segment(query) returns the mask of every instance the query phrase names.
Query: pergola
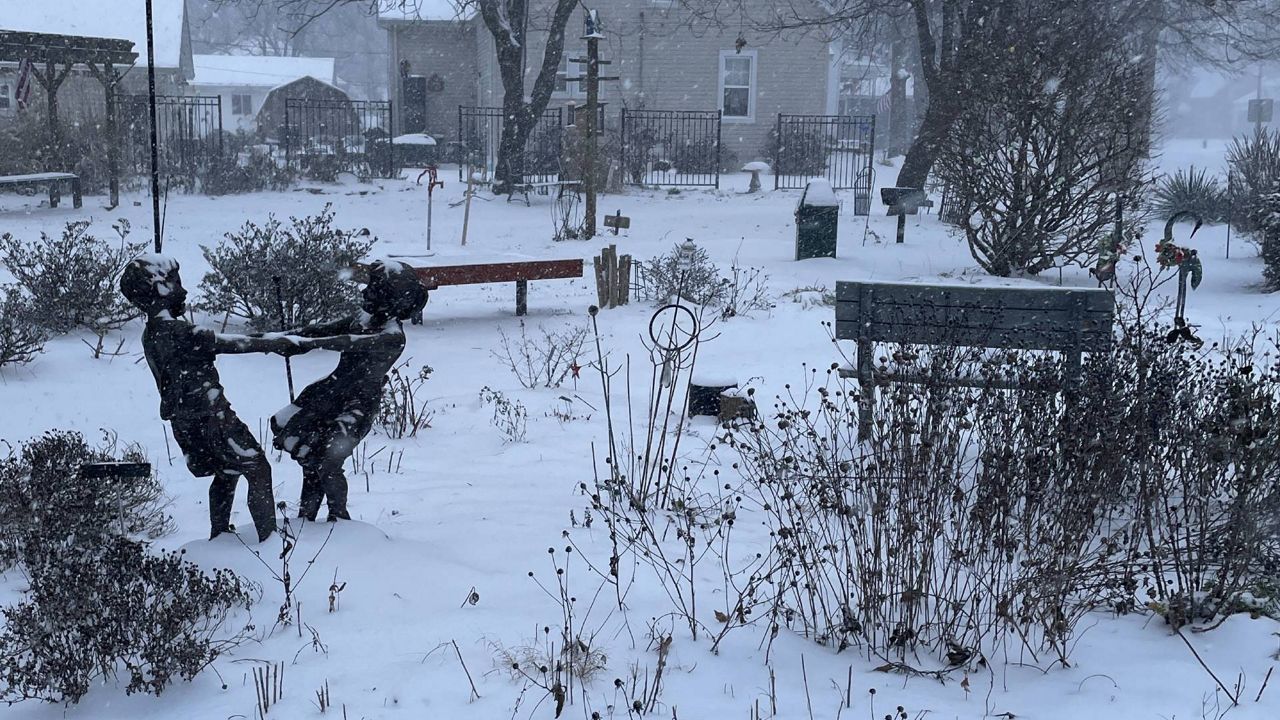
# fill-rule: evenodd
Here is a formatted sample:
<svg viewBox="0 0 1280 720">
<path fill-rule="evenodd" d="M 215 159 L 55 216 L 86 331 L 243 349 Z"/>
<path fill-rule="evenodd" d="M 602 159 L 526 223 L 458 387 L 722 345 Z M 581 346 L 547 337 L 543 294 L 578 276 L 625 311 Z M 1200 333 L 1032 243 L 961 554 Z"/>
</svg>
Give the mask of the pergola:
<svg viewBox="0 0 1280 720">
<path fill-rule="evenodd" d="M 129 40 L 0 30 L 0 62 L 20 62 L 28 59 L 32 65 L 32 76 L 45 91 L 48 101 L 48 113 L 51 165 L 61 165 L 61 130 L 58 117 L 58 90 L 75 65 L 84 65 L 102 85 L 105 93 L 110 201 L 113 208 L 119 203 L 118 135 L 116 124 L 116 89 L 124 74 L 136 63 L 138 55 L 133 50 L 134 43 Z M 48 170 L 63 170 L 63 167 L 49 167 Z"/>
</svg>

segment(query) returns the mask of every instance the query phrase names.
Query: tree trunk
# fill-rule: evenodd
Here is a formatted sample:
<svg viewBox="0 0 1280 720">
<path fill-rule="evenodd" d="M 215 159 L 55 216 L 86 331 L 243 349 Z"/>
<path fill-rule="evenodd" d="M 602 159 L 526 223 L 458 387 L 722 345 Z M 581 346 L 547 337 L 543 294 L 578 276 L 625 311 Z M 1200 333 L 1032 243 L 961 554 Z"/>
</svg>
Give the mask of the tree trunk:
<svg viewBox="0 0 1280 720">
<path fill-rule="evenodd" d="M 896 181 L 897 187 L 923 188 L 941 147 L 946 140 L 962 108 L 962 101 L 956 88 L 933 88 L 919 129 L 907 152 Z"/>
<path fill-rule="evenodd" d="M 891 158 L 902 154 L 910 136 L 910 122 L 908 118 L 906 103 L 906 89 L 907 79 L 905 42 L 900 36 L 896 36 L 891 45 L 889 100 L 890 104 L 889 111 L 888 153 Z"/>
</svg>

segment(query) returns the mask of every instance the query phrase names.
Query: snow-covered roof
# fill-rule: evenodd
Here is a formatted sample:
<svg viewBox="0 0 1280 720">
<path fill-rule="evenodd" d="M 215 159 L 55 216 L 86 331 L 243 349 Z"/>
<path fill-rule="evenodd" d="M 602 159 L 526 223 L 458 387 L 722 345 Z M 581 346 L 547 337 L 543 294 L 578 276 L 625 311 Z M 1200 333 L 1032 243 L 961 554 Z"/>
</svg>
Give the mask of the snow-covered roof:
<svg viewBox="0 0 1280 720">
<path fill-rule="evenodd" d="M 147 56 L 145 3 L 141 0 L 109 2 L 103 0 L 0 0 L 0 29 L 7 30 L 131 40 L 139 57 L 139 65 L 145 65 Z M 153 13 L 156 67 L 180 68 L 185 10 L 185 0 L 153 0 Z"/>
<path fill-rule="evenodd" d="M 306 76 L 331 84 L 335 81 L 335 58 L 226 55 L 194 55 L 195 74 L 192 85 L 234 85 L 273 88 Z"/>
<path fill-rule="evenodd" d="M 467 19 L 475 15 L 474 4 L 469 3 L 464 11 L 459 11 L 459 0 L 383 0 L 379 5 L 379 20 L 385 22 L 446 21 Z"/>
</svg>

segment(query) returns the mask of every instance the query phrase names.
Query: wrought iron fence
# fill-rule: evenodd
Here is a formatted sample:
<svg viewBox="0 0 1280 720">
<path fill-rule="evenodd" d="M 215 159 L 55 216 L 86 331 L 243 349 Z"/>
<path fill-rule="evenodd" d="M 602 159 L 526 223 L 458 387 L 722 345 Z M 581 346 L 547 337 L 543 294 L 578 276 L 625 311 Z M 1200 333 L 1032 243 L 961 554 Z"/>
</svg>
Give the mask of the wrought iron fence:
<svg viewBox="0 0 1280 720">
<path fill-rule="evenodd" d="M 874 174 L 875 116 L 828 116 L 779 114 L 774 131 L 773 154 L 775 189 L 802 189 L 812 178 L 826 178 L 835 190 L 853 190 L 855 215 L 869 215 Z"/>
<path fill-rule="evenodd" d="M 625 182 L 632 185 L 719 186 L 721 151 L 721 111 L 640 110 L 623 108 L 621 121 L 622 165 Z"/>
<path fill-rule="evenodd" d="M 394 176 L 395 170 L 391 101 L 333 100 L 310 98 L 287 98 L 285 102 L 285 117 L 282 141 L 285 148 L 286 163 L 302 175 L 323 180 L 331 180 L 340 172 L 352 173 L 361 178 Z"/>
<path fill-rule="evenodd" d="M 172 182 L 193 183 L 223 152 L 221 100 L 219 96 L 162 96 L 156 96 L 157 110 L 156 117 L 159 169 L 161 176 Z M 118 110 L 124 150 L 121 160 L 123 174 L 143 175 L 150 173 L 150 117 L 148 97 L 144 95 L 125 95 L 120 97 Z"/>
<path fill-rule="evenodd" d="M 460 181 L 464 181 L 464 168 L 469 165 L 473 173 L 479 171 L 487 178 L 492 178 L 496 169 L 502 134 L 503 109 L 494 107 L 458 106 L 460 154 L 458 158 Z M 562 108 L 550 108 L 545 110 L 531 132 L 523 152 L 515 160 L 517 174 L 527 183 L 553 182 L 559 179 L 563 152 L 564 122 Z"/>
</svg>

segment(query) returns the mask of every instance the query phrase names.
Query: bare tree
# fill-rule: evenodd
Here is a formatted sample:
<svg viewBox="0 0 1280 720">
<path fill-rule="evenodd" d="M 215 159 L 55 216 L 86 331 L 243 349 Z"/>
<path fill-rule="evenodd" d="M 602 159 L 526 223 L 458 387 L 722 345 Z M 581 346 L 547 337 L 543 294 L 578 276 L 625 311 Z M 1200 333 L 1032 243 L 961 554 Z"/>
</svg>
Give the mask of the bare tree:
<svg viewBox="0 0 1280 720">
<path fill-rule="evenodd" d="M 1007 41 L 991 45 L 970 57 L 968 71 L 983 79 L 964 87 L 964 102 L 939 150 L 938 173 L 953 191 L 952 197 L 970 216 L 963 226 L 974 259 L 994 275 L 1031 274 L 1068 263 L 1084 264 L 1096 258 L 1101 240 L 1112 233 L 1114 193 L 1133 193 L 1139 184 L 1141 167 L 1134 147 L 1144 145 L 1147 128 L 1132 108 L 1149 104 L 1149 98 L 1137 97 L 1144 90 L 1142 61 L 1131 50 L 1133 43 L 1124 26 L 1116 23 L 1114 6 L 1092 0 L 1006 0 L 999 19 Z"/>
<path fill-rule="evenodd" d="M 965 101 L 965 89 L 984 80 L 973 73 L 976 59 L 988 46 L 1007 46 L 1007 35 L 1002 23 L 1018 0 L 776 0 L 770 4 L 753 0 L 678 0 L 693 16 L 706 23 L 750 26 L 754 31 L 778 33 L 815 32 L 844 37 L 847 42 L 865 48 L 868 40 L 883 33 L 884 23 L 905 23 L 913 29 L 918 66 L 917 95 L 923 82 L 930 98 L 896 181 L 897 186 L 922 188 Z M 1272 0 L 1115 0 L 1107 4 L 1121 26 L 1138 39 L 1134 55 L 1144 60 L 1145 82 L 1140 95 L 1151 99 L 1157 61 L 1226 63 L 1275 56 L 1280 50 L 1280 4 Z M 1136 111 L 1149 127 L 1151 104 Z"/>
<path fill-rule="evenodd" d="M 495 176 L 495 192 L 507 191 L 521 179 L 523 150 L 538 119 L 545 110 L 555 89 L 556 75 L 563 57 L 565 30 L 580 0 L 449 0 L 460 19 L 473 10 L 478 13 L 494 40 L 499 75 L 503 86 L 503 122 Z M 422 7 L 423 0 L 219 0 L 224 3 L 237 5 L 247 12 L 268 7 L 275 24 L 295 34 L 299 33 L 336 8 L 353 5 L 362 6 L 372 13 L 391 8 L 411 17 Z M 524 80 L 526 61 L 535 60 L 527 57 L 527 33 L 531 19 L 538 22 L 536 29 L 546 33 L 546 42 L 531 91 L 526 98 Z M 531 17 L 536 11 L 546 10 L 545 16 Z"/>
<path fill-rule="evenodd" d="M 503 87 L 503 115 L 502 130 L 495 172 L 495 192 L 507 191 L 521 179 L 523 150 L 538 119 L 546 108 L 554 90 L 557 72 L 563 56 L 565 29 L 579 0 L 552 0 L 545 28 L 547 35 L 541 64 L 529 96 L 525 96 L 524 72 L 530 0 L 464 0 L 476 7 L 495 42 L 499 74 Z"/>
</svg>

